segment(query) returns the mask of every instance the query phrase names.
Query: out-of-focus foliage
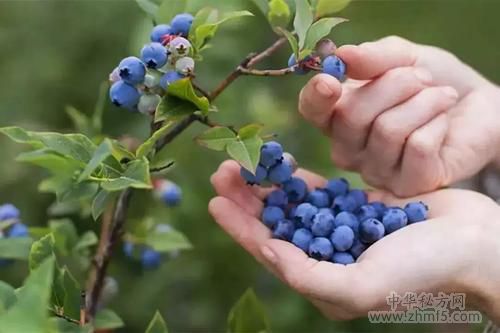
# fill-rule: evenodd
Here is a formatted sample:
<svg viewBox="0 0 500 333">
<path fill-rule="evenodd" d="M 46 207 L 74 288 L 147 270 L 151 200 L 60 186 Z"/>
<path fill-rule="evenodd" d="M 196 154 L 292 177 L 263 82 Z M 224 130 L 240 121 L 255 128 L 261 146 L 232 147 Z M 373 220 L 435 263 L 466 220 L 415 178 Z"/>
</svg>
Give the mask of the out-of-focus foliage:
<svg viewBox="0 0 500 333">
<path fill-rule="evenodd" d="M 156 271 L 143 271 L 139 265 L 117 255 L 111 267 L 111 273 L 119 283 L 119 294 L 109 305 L 125 320 L 128 332 L 144 331 L 152 317 L 152 310 L 159 308 L 171 331 L 224 331 L 228 311 L 248 286 L 254 287 L 270 317 L 271 324 L 276 332 L 363 331 L 403 331 L 402 326 L 370 325 L 364 320 L 336 323 L 326 320 L 305 300 L 288 289 L 269 274 L 216 226 L 207 213 L 207 202 L 213 194 L 208 179 L 225 155 L 207 151 L 191 140 L 204 129 L 195 125 L 161 154 L 176 161 L 176 166 L 169 176 L 183 187 L 185 198 L 181 206 L 174 210 L 164 208 L 139 195 L 135 199 L 130 221 L 131 225 L 152 209 L 156 220 L 171 223 L 188 237 L 195 248 L 163 265 Z M 65 112 L 66 105 L 72 105 L 88 116 L 92 115 L 99 86 L 120 59 L 138 50 L 146 40 L 152 22 L 138 8 L 134 1 L 0 1 L 0 126 L 14 125 L 33 130 L 72 131 L 71 120 Z M 500 81 L 498 66 L 500 31 L 497 18 L 500 2 L 485 0 L 464 0 L 432 1 L 354 1 L 337 15 L 348 18 L 350 22 L 335 29 L 333 37 L 337 44 L 358 43 L 396 34 L 421 43 L 436 45 L 451 51 L 492 80 Z M 274 132 L 302 165 L 328 177 L 340 173 L 330 164 L 327 139 L 301 119 L 296 110 L 297 94 L 307 78 L 292 76 L 285 78 L 242 77 L 217 100 L 218 118 L 235 125 L 257 122 L 265 123 L 264 132 Z M 250 52 L 262 49 L 277 37 L 255 4 L 249 0 L 190 0 L 192 10 L 208 5 L 229 10 L 251 10 L 256 16 L 228 23 L 216 36 L 213 47 L 204 51 L 204 61 L 197 66 L 197 80 L 209 91 Z M 0 202 L 13 202 L 21 209 L 24 221 L 33 226 L 45 225 L 48 219 L 57 217 L 57 210 L 47 208 L 53 201 L 53 195 L 37 193 L 37 186 L 44 174 L 35 167 L 14 162 L 14 157 L 25 148 L 1 136 L 2 163 L 0 177 Z M 150 126 L 142 115 L 129 113 L 106 104 L 103 126 L 105 133 L 115 137 L 130 135 L 145 139 Z M 0 269 L 0 277 L 18 287 L 28 271 L 27 262 L 20 262 L 6 269 Z M 271 69 L 285 66 L 291 49 L 284 49 L 261 65 Z M 79 230 L 99 227 L 92 219 L 73 216 Z M 422 326 L 407 326 L 404 331 L 420 331 Z"/>
</svg>

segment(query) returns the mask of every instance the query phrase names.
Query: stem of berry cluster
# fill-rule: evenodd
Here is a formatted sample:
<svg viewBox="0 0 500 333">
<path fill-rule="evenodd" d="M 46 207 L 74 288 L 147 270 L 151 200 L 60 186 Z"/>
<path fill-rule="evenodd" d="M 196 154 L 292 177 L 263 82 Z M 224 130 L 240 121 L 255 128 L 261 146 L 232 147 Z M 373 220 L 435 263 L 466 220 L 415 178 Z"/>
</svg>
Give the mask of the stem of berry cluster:
<svg viewBox="0 0 500 333">
<path fill-rule="evenodd" d="M 123 228 L 127 217 L 127 213 L 133 190 L 130 187 L 121 193 L 116 204 L 111 218 L 103 217 L 103 221 L 100 234 L 100 243 L 93 260 L 93 267 L 89 275 L 89 279 L 87 285 L 87 289 L 89 297 L 87 301 L 86 321 L 91 321 L 95 316 L 97 309 L 114 246 L 119 240 L 123 233 Z M 281 37 L 269 47 L 260 53 L 253 53 L 248 55 L 210 94 L 196 84 L 195 89 L 202 93 L 212 102 L 234 81 L 241 75 L 260 75 L 254 73 L 268 73 L 283 72 L 285 76 L 289 71 L 293 73 L 293 67 L 280 70 L 272 70 L 260 71 L 249 68 L 271 55 L 286 43 L 286 38 Z M 197 114 L 191 114 L 180 121 L 160 140 L 156 143 L 155 151 L 159 151 L 171 142 L 193 123 L 197 121 L 209 127 L 220 126 L 210 120 L 205 116 L 201 116 Z M 152 122 L 151 127 L 152 133 L 158 128 L 158 124 Z M 232 131 L 236 132 L 235 128 L 228 126 Z"/>
</svg>

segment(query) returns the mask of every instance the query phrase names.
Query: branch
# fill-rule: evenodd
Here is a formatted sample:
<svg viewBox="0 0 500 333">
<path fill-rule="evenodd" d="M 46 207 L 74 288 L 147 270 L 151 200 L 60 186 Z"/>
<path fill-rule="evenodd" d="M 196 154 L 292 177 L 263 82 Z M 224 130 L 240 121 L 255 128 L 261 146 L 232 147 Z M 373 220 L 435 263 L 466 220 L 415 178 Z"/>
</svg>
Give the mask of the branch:
<svg viewBox="0 0 500 333">
<path fill-rule="evenodd" d="M 289 67 L 281 69 L 271 70 L 264 70 L 250 69 L 242 67 L 238 68 L 241 75 L 263 76 L 282 76 L 290 74 L 295 72 L 295 66 L 293 67 Z"/>
<path fill-rule="evenodd" d="M 54 309 L 50 308 L 49 311 L 52 312 L 53 315 L 59 318 L 61 318 L 69 322 L 80 326 L 80 321 L 77 320 L 67 316 L 58 312 Z"/>
</svg>

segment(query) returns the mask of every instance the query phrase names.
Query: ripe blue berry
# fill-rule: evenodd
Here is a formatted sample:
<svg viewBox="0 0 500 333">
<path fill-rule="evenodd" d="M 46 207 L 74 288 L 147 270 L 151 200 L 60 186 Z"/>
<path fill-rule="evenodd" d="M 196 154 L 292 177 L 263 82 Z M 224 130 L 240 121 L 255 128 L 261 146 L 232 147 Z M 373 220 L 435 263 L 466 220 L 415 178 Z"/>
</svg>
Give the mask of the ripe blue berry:
<svg viewBox="0 0 500 333">
<path fill-rule="evenodd" d="M 385 231 L 383 223 L 376 219 L 370 218 L 360 223 L 359 229 L 360 241 L 367 243 L 372 243 L 380 239 L 384 236 Z"/>
<path fill-rule="evenodd" d="M 292 238 L 292 243 L 307 253 L 311 242 L 313 238 L 312 232 L 305 228 L 301 228 L 296 230 Z"/>
<path fill-rule="evenodd" d="M 308 203 L 301 203 L 295 210 L 294 216 L 293 218 L 301 227 L 310 228 L 311 228 L 312 224 L 312 220 L 314 216 L 318 213 L 318 208 Z"/>
<path fill-rule="evenodd" d="M 352 213 L 345 211 L 343 211 L 336 215 L 334 224 L 336 228 L 340 227 L 341 226 L 346 226 L 350 227 L 357 235 L 357 233 L 359 226 L 359 221 L 357 217 Z"/>
<path fill-rule="evenodd" d="M 255 175 L 246 169 L 242 167 L 241 166 L 240 173 L 241 177 L 250 185 L 259 184 L 266 179 L 267 175 L 267 170 L 263 167 L 260 165 L 258 165 L 256 170 Z"/>
<path fill-rule="evenodd" d="M 278 239 L 284 240 L 286 241 L 290 241 L 294 235 L 295 229 L 293 222 L 285 219 L 277 222 L 272 233 L 272 237 Z"/>
<path fill-rule="evenodd" d="M 359 207 L 359 208 L 356 213 L 356 214 L 358 218 L 360 222 L 369 218 L 378 218 L 379 214 L 375 207 L 370 204 L 366 204 Z"/>
<path fill-rule="evenodd" d="M 292 173 L 296 171 L 298 167 L 297 161 L 296 160 L 293 155 L 287 152 L 284 152 L 283 155 L 283 160 L 288 162 L 292 167 Z"/>
<path fill-rule="evenodd" d="M 333 199 L 337 197 L 338 196 L 345 195 L 348 193 L 349 189 L 349 184 L 347 180 L 343 178 L 335 178 L 330 180 L 329 180 L 326 185 L 325 190 L 329 193 L 332 198 Z"/>
<path fill-rule="evenodd" d="M 334 251 L 333 247 L 329 239 L 324 237 L 315 237 L 311 242 L 308 250 L 309 256 L 317 260 L 327 260 L 331 259 L 332 255 L 333 255 Z"/>
<path fill-rule="evenodd" d="M 161 184 L 159 191 L 160 196 L 164 203 L 168 206 L 175 206 L 179 204 L 181 200 L 182 194 L 182 192 L 179 186 L 178 187 L 175 183 L 168 181 L 166 181 Z"/>
<path fill-rule="evenodd" d="M 377 212 L 378 216 L 376 218 L 380 220 L 383 218 L 383 214 L 384 215 L 387 208 L 385 204 L 381 202 L 377 201 L 369 203 L 369 205 L 373 206 Z"/>
<path fill-rule="evenodd" d="M 341 211 L 353 212 L 358 208 L 358 204 L 353 196 L 345 195 L 340 195 L 334 198 L 333 207 L 336 213 L 337 212 L 343 212 Z"/>
<path fill-rule="evenodd" d="M 356 202 L 357 207 L 359 207 L 368 203 L 368 200 L 366 192 L 362 190 L 356 189 L 352 190 L 346 195 L 353 198 Z"/>
<path fill-rule="evenodd" d="M 334 229 L 333 233 L 331 234 L 330 239 L 336 251 L 346 251 L 352 247 L 355 237 L 353 230 L 349 226 L 343 225 Z"/>
<path fill-rule="evenodd" d="M 181 34 L 182 36 L 187 37 L 193 21 L 193 17 L 191 14 L 187 13 L 177 14 L 171 21 L 171 26 L 172 34 L 176 34 L 177 35 Z"/>
<path fill-rule="evenodd" d="M 428 208 L 424 203 L 420 201 L 421 202 L 412 202 L 407 204 L 404 209 L 407 215 L 409 224 L 423 221 L 427 219 L 428 213 Z"/>
<path fill-rule="evenodd" d="M 311 230 L 314 236 L 321 237 L 325 237 L 329 236 L 332 232 L 334 228 L 334 218 L 332 214 L 328 213 L 320 213 L 318 212 L 313 218 L 312 222 Z"/>
<path fill-rule="evenodd" d="M 26 225 L 20 222 L 17 222 L 11 226 L 7 234 L 8 237 L 13 238 L 17 238 L 28 237 L 29 235 L 29 231 Z"/>
<path fill-rule="evenodd" d="M 262 145 L 261 150 L 260 163 L 265 167 L 270 167 L 274 166 L 277 162 L 282 160 L 283 154 L 283 150 L 282 145 L 275 141 L 270 141 Z"/>
<path fill-rule="evenodd" d="M 145 248 L 142 253 L 141 256 L 141 260 L 142 264 L 145 269 L 154 269 L 159 267 L 161 263 L 161 254 L 153 249 L 151 248 Z"/>
<path fill-rule="evenodd" d="M 146 69 L 144 64 L 139 58 L 131 56 L 126 58 L 121 61 L 118 67 L 119 69 L 119 74 L 122 80 L 129 84 L 133 85 L 138 84 L 143 82 L 146 74 Z"/>
<path fill-rule="evenodd" d="M 269 181 L 275 184 L 282 184 L 290 180 L 293 172 L 293 167 L 288 160 L 284 160 L 280 163 L 278 163 L 269 169 L 268 177 Z"/>
<path fill-rule="evenodd" d="M 387 235 L 407 225 L 408 221 L 408 217 L 403 209 L 394 207 L 387 209 L 383 217 L 382 223 L 384 224 L 385 232 Z"/>
<path fill-rule="evenodd" d="M 152 42 L 162 43 L 163 36 L 172 34 L 172 31 L 170 26 L 166 24 L 162 24 L 155 26 L 152 31 L 150 38 Z"/>
<path fill-rule="evenodd" d="M 261 217 L 262 221 L 268 228 L 273 229 L 277 222 L 285 219 L 285 214 L 283 210 L 279 207 L 273 206 L 268 206 L 263 209 L 262 215 Z"/>
<path fill-rule="evenodd" d="M 318 213 L 330 214 L 335 217 L 334 211 L 330 208 L 319 208 Z"/>
<path fill-rule="evenodd" d="M 176 71 L 183 75 L 193 74 L 195 66 L 195 62 L 193 58 L 189 57 L 182 57 L 176 61 L 175 66 Z"/>
<path fill-rule="evenodd" d="M 315 190 L 310 192 L 307 196 L 306 201 L 319 208 L 325 208 L 330 206 L 331 205 L 330 198 L 327 192 L 323 190 L 317 189 Z"/>
<path fill-rule="evenodd" d="M 307 74 L 310 70 L 305 69 L 300 66 L 296 66 L 295 69 L 294 73 L 298 75 L 303 75 Z M 296 59 L 294 54 L 291 54 L 288 60 L 288 67 L 291 67 L 297 64 Z"/>
<path fill-rule="evenodd" d="M 286 193 L 281 189 L 277 189 L 268 194 L 266 198 L 266 206 L 275 206 L 284 209 L 288 203 L 288 198 Z"/>
<path fill-rule="evenodd" d="M 353 264 L 355 261 L 355 260 L 352 255 L 348 252 L 335 252 L 332 256 L 331 261 L 334 263 L 345 265 Z"/>
<path fill-rule="evenodd" d="M 169 85 L 176 81 L 184 78 L 185 77 L 181 74 L 175 71 L 171 71 L 166 73 L 161 77 L 160 82 L 160 86 L 164 89 L 166 90 Z"/>
<path fill-rule="evenodd" d="M 169 51 L 172 56 L 176 58 L 181 57 L 187 56 L 192 45 L 191 44 L 188 40 L 182 37 L 176 37 L 169 43 L 168 48 Z"/>
<path fill-rule="evenodd" d="M 354 258 L 356 259 L 369 247 L 364 243 L 359 240 L 359 239 L 355 239 L 352 246 L 349 251 Z"/>
<path fill-rule="evenodd" d="M 160 43 L 155 42 L 144 46 L 141 51 L 141 60 L 145 63 L 147 67 L 152 68 L 160 68 L 164 66 L 167 62 L 167 49 Z"/>
<path fill-rule="evenodd" d="M 113 104 L 119 107 L 123 107 L 131 110 L 135 110 L 140 100 L 141 96 L 137 88 L 123 81 L 118 81 L 111 86 L 109 93 L 110 98 Z"/>
<path fill-rule="evenodd" d="M 346 67 L 344 63 L 341 59 L 334 55 L 333 55 L 325 57 L 322 64 L 323 66 L 323 73 L 325 73 L 335 77 L 336 78 L 341 81 L 345 79 L 345 75 Z"/>
<path fill-rule="evenodd" d="M 159 95 L 153 94 L 145 94 L 140 97 L 139 102 L 137 106 L 137 108 L 141 113 L 146 114 L 151 114 L 155 112 L 157 108 L 161 101 L 161 97 Z"/>
<path fill-rule="evenodd" d="M 283 184 L 283 188 L 285 192 L 286 192 L 288 196 L 289 202 L 295 203 L 299 202 L 303 200 L 307 193 L 307 186 L 305 182 L 305 181 L 300 178 L 296 177 L 292 177 L 292 178 Z"/>
<path fill-rule="evenodd" d="M 14 205 L 10 204 L 4 204 L 0 206 L 0 221 L 12 219 L 18 219 L 20 215 L 19 211 Z"/>
</svg>

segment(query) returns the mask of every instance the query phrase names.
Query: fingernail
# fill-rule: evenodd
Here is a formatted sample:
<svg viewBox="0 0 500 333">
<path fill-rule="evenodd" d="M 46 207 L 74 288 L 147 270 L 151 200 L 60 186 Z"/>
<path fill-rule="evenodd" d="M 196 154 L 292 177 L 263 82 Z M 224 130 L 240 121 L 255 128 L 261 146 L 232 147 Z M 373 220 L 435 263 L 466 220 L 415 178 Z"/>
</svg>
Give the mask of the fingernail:
<svg viewBox="0 0 500 333">
<path fill-rule="evenodd" d="M 428 83 L 432 82 L 432 75 L 428 70 L 421 68 L 416 68 L 414 72 L 416 77 L 421 81 L 424 83 Z"/>
<path fill-rule="evenodd" d="M 443 93 L 444 93 L 451 98 L 455 99 L 458 98 L 458 92 L 452 87 L 444 87 L 443 89 Z"/>
<path fill-rule="evenodd" d="M 278 261 L 277 260 L 275 253 L 267 246 L 263 246 L 261 250 L 262 255 L 264 256 L 267 261 L 273 264 L 274 264 Z"/>
<path fill-rule="evenodd" d="M 328 84 L 322 81 L 319 81 L 316 85 L 315 87 L 317 91 L 322 97 L 327 98 L 332 96 L 334 92 Z"/>
</svg>

